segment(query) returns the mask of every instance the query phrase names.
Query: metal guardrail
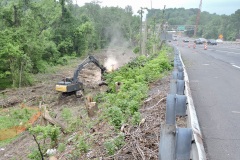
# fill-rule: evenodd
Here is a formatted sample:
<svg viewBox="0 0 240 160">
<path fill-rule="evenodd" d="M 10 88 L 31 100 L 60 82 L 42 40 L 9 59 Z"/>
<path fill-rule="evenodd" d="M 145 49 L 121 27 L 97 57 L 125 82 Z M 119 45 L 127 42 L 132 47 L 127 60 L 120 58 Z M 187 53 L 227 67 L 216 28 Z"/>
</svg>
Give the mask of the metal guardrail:
<svg viewBox="0 0 240 160">
<path fill-rule="evenodd" d="M 166 114 L 165 124 L 161 126 L 162 130 L 161 131 L 159 149 L 159 160 L 206 160 L 206 154 L 203 146 L 202 135 L 199 126 L 194 105 L 193 102 L 190 90 L 188 76 L 179 51 L 175 48 L 174 66 L 174 70 L 172 74 L 172 78 L 170 82 L 170 94 L 167 95 Z M 187 116 L 187 128 L 178 128 L 176 124 L 176 116 Z"/>
<path fill-rule="evenodd" d="M 178 51 L 179 56 L 180 60 L 182 63 L 184 75 L 185 85 L 185 94 L 187 97 L 187 101 L 188 107 L 187 105 L 188 121 L 188 127 L 192 128 L 193 132 L 194 143 L 193 144 L 194 148 L 192 150 L 194 155 L 193 156 L 193 160 L 197 159 L 198 160 L 206 160 L 206 155 L 205 150 L 203 144 L 203 139 L 202 134 L 200 129 L 196 112 L 193 101 L 190 89 L 188 74 L 187 74 L 185 66 L 182 60 L 180 51 Z"/>
</svg>

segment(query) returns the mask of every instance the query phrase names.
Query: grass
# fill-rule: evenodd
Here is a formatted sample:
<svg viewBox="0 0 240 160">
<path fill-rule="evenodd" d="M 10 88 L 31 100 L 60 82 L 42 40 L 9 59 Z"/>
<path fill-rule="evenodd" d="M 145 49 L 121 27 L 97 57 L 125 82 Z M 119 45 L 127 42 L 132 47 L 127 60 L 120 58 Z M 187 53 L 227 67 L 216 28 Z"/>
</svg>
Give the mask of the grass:
<svg viewBox="0 0 240 160">
<path fill-rule="evenodd" d="M 18 126 L 18 125 L 26 123 L 37 111 L 35 110 L 24 108 L 7 108 L 9 109 L 1 110 L 0 113 L 0 130 L 3 129 L 9 128 L 14 126 Z"/>
</svg>

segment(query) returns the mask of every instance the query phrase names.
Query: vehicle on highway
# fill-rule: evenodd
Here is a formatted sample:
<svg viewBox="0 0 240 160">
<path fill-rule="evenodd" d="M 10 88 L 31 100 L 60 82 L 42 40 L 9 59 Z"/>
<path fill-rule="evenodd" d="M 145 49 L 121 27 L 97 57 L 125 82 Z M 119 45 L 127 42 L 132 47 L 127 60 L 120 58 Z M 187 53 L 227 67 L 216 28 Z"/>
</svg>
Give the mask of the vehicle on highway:
<svg viewBox="0 0 240 160">
<path fill-rule="evenodd" d="M 219 43 L 223 43 L 223 40 L 219 39 L 217 39 L 216 42 Z"/>
<path fill-rule="evenodd" d="M 188 39 L 184 39 L 183 42 L 188 43 L 190 41 Z"/>
<path fill-rule="evenodd" d="M 204 38 L 199 38 L 199 40 L 203 43 L 207 43 L 207 40 Z"/>
<path fill-rule="evenodd" d="M 203 42 L 199 39 L 197 39 L 193 41 L 195 42 L 193 43 L 198 44 L 203 44 Z"/>
<path fill-rule="evenodd" d="M 178 36 L 177 35 L 173 35 L 172 37 L 173 41 L 177 41 Z"/>
<path fill-rule="evenodd" d="M 208 45 L 217 45 L 217 44 L 216 40 L 212 39 L 209 39 L 207 42 Z"/>
</svg>

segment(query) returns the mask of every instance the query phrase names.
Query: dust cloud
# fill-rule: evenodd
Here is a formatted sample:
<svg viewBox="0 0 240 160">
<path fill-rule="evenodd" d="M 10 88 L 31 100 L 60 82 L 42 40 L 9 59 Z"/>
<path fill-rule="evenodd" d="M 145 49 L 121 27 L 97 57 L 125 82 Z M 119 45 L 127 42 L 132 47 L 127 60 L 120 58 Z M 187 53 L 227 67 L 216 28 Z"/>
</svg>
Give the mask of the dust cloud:
<svg viewBox="0 0 240 160">
<path fill-rule="evenodd" d="M 132 52 L 131 47 L 131 45 L 127 39 L 125 39 L 121 31 L 120 26 L 121 25 L 115 24 L 112 25 L 106 29 L 106 33 L 110 40 L 110 43 L 106 50 L 106 54 L 107 58 L 105 60 L 104 65 L 107 69 L 109 71 L 113 71 L 127 63 L 137 56 Z"/>
</svg>

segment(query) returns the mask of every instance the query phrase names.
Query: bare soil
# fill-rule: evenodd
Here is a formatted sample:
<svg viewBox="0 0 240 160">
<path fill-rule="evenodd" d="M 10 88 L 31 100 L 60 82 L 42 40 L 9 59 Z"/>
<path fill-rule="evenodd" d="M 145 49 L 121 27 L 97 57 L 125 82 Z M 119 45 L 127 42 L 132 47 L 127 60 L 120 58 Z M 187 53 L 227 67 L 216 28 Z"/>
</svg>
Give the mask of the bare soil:
<svg viewBox="0 0 240 160">
<path fill-rule="evenodd" d="M 23 103 L 26 105 L 31 107 L 38 106 L 41 101 L 44 106 L 46 106 L 53 117 L 65 125 L 69 125 L 63 119 L 61 115 L 64 108 L 69 108 L 72 112 L 74 116 L 80 118 L 82 122 L 81 126 L 81 130 L 64 135 L 61 136 L 61 141 L 66 143 L 66 147 L 65 151 L 56 154 L 55 157 L 60 160 L 75 159 L 117 159 L 121 160 L 144 159 L 158 160 L 158 149 L 160 137 L 161 124 L 163 124 L 165 120 L 166 97 L 169 91 L 170 75 L 167 75 L 163 78 L 149 85 L 149 97 L 144 101 L 140 110 L 142 122 L 137 126 L 133 126 L 129 124 L 123 125 L 121 129 L 125 136 L 125 145 L 113 155 L 109 156 L 104 148 L 103 144 L 105 140 L 117 136 L 113 127 L 108 124 L 107 121 L 98 117 L 102 111 L 100 106 L 98 111 L 94 117 L 88 117 L 87 111 L 85 105 L 85 98 L 76 98 L 74 95 L 62 98 L 59 98 L 59 94 L 55 90 L 55 84 L 63 78 L 66 77 L 71 77 L 76 67 L 82 60 L 71 61 L 71 65 L 59 67 L 56 73 L 41 74 L 37 75 L 37 82 L 35 86 L 16 89 L 10 89 L 1 91 L 0 106 L 5 107 L 18 107 Z M 32 149 L 38 147 L 31 136 L 27 131 L 23 133 L 15 140 L 9 144 L 0 148 L 0 160 L 20 159 L 25 160 Z M 106 86 L 100 87 L 97 85 L 101 78 L 100 69 L 93 65 L 88 65 L 80 74 L 79 78 L 83 82 L 85 90 L 85 96 L 88 95 L 95 96 L 97 93 L 106 91 Z M 107 58 L 111 57 L 118 61 L 121 59 L 121 63 L 115 64 L 117 68 L 123 65 L 136 56 L 128 49 L 114 48 L 116 49 L 103 50 L 93 56 L 102 63 L 105 63 Z M 86 153 L 78 154 L 74 157 L 68 157 L 76 151 L 75 142 L 70 139 L 76 135 L 85 135 L 86 133 L 90 134 L 91 138 L 86 139 L 91 145 L 91 149 Z M 185 123 L 186 119 L 183 117 L 177 119 L 178 126 L 185 127 Z M 43 120 L 39 119 L 35 124 L 41 124 Z"/>
</svg>

